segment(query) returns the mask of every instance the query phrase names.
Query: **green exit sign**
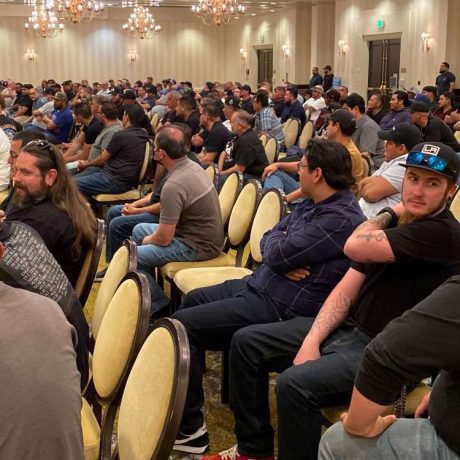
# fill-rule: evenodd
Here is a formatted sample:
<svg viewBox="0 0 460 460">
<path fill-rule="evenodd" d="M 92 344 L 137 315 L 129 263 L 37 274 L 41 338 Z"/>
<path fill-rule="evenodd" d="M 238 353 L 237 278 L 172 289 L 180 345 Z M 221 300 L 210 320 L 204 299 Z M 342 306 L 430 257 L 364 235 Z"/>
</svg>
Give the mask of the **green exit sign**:
<svg viewBox="0 0 460 460">
<path fill-rule="evenodd" d="M 380 19 L 378 20 L 377 21 L 377 26 L 379 29 L 383 29 L 385 25 L 384 20 Z"/>
</svg>

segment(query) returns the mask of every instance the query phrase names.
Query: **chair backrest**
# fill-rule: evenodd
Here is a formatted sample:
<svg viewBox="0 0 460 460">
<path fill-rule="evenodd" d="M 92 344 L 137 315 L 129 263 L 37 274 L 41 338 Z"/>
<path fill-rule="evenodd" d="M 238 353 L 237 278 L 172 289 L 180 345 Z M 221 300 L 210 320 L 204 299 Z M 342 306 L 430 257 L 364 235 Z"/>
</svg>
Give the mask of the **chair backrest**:
<svg viewBox="0 0 460 460">
<path fill-rule="evenodd" d="M 206 172 L 210 178 L 215 187 L 217 186 L 218 178 L 218 170 L 217 165 L 213 164 L 211 164 L 206 168 Z"/>
<path fill-rule="evenodd" d="M 146 336 L 151 309 L 150 291 L 146 277 L 143 273 L 130 272 L 123 279 L 110 302 L 101 324 L 93 355 L 92 366 L 93 384 L 100 401 L 111 402 L 123 387 L 129 371 Z"/>
<path fill-rule="evenodd" d="M 278 148 L 278 144 L 276 138 L 272 137 L 267 142 L 265 146 L 265 151 L 269 164 L 275 163 L 277 154 Z"/>
<path fill-rule="evenodd" d="M 267 142 L 267 138 L 266 134 L 262 134 L 259 138 L 263 146 L 265 147 L 265 146 Z"/>
<path fill-rule="evenodd" d="M 238 171 L 235 171 L 229 175 L 222 188 L 219 194 L 219 200 L 222 218 L 222 222 L 225 228 L 227 224 L 234 205 L 241 190 L 243 186 L 243 177 L 242 173 Z"/>
<path fill-rule="evenodd" d="M 241 191 L 232 210 L 229 221 L 228 230 L 228 241 L 231 247 L 236 248 L 241 248 L 248 242 L 251 227 L 262 189 L 260 182 L 251 178 Z"/>
<path fill-rule="evenodd" d="M 305 124 L 305 125 L 300 136 L 299 141 L 299 147 L 303 150 L 305 150 L 308 144 L 308 143 L 313 136 L 314 130 L 313 123 L 310 121 Z"/>
<path fill-rule="evenodd" d="M 139 184 L 146 182 L 149 177 L 150 173 L 150 167 L 152 158 L 151 151 L 151 146 L 150 142 L 146 142 L 144 158 L 142 166 L 139 173 Z"/>
<path fill-rule="evenodd" d="M 190 361 L 189 346 L 186 332 L 184 326 L 175 319 L 163 318 L 155 322 L 153 331 L 148 337 L 139 353 L 128 378 L 121 402 L 118 423 L 118 455 L 121 460 L 144 459 L 167 460 L 170 454 L 176 438 L 185 402 L 187 391 Z"/>
<path fill-rule="evenodd" d="M 299 120 L 294 118 L 287 120 L 283 127 L 283 129 L 285 140 L 285 147 L 286 149 L 291 146 L 295 144 L 297 140 L 299 132 Z"/>
<path fill-rule="evenodd" d="M 98 293 L 94 305 L 92 324 L 92 335 L 95 340 L 97 339 L 100 327 L 110 301 L 120 283 L 126 274 L 135 270 L 137 263 L 137 245 L 132 241 L 126 240 L 120 248 L 115 253 L 107 269 L 107 271 L 100 285 Z"/>
<path fill-rule="evenodd" d="M 287 205 L 285 197 L 278 189 L 273 188 L 271 189 L 265 189 L 259 202 L 252 226 L 250 236 L 250 248 L 251 258 L 254 263 L 258 264 L 262 263 L 262 255 L 260 247 L 260 242 L 263 236 L 267 231 L 272 229 L 275 225 L 279 223 L 286 214 L 287 210 Z"/>
<path fill-rule="evenodd" d="M 160 120 L 160 114 L 157 112 L 155 112 L 151 119 L 150 124 L 151 122 L 151 126 L 153 130 L 154 132 Z"/>
<path fill-rule="evenodd" d="M 454 135 L 458 143 L 460 143 L 460 130 L 459 132 L 458 130 L 454 132 Z"/>
<path fill-rule="evenodd" d="M 453 198 L 451 203 L 450 206 L 450 210 L 454 216 L 456 220 L 460 222 L 460 195 L 458 191 L 457 191 Z"/>
<path fill-rule="evenodd" d="M 79 275 L 76 282 L 75 288 L 75 292 L 83 308 L 91 291 L 97 269 L 103 246 L 105 235 L 105 225 L 103 220 L 97 219 L 97 225 L 96 238 L 92 246 L 88 249 Z"/>
</svg>

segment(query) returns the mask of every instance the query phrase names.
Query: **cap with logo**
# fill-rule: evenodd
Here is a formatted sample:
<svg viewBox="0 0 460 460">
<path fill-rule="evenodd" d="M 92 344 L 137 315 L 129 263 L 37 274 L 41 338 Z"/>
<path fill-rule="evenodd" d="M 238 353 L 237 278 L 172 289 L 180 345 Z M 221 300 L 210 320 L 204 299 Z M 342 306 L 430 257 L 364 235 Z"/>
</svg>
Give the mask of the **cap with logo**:
<svg viewBox="0 0 460 460">
<path fill-rule="evenodd" d="M 121 87 L 117 86 L 115 86 L 110 92 L 111 95 L 119 95 L 123 94 L 123 89 Z"/>
<path fill-rule="evenodd" d="M 423 142 L 420 130 L 416 126 L 411 123 L 403 122 L 404 123 L 399 123 L 390 129 L 382 130 L 378 132 L 378 137 L 383 140 L 393 141 L 399 144 L 404 144 L 409 152 L 416 144 Z"/>
<path fill-rule="evenodd" d="M 136 99 L 136 93 L 131 89 L 126 89 L 121 96 L 123 99 L 127 99 L 134 100 Z"/>
<path fill-rule="evenodd" d="M 400 163 L 401 166 L 406 167 L 410 167 L 428 170 L 442 175 L 455 182 L 458 180 L 460 167 L 460 163 L 456 153 L 451 147 L 439 142 L 424 142 L 416 145 L 412 148 L 407 158 L 406 163 Z"/>
<path fill-rule="evenodd" d="M 430 112 L 429 106 L 427 103 L 420 100 L 415 100 L 411 103 L 410 108 L 410 112 L 419 112 L 426 113 Z"/>
<path fill-rule="evenodd" d="M 239 108 L 240 106 L 240 100 L 238 97 L 234 96 L 230 96 L 225 98 L 225 105 L 227 105 L 231 106 L 235 108 Z"/>
<path fill-rule="evenodd" d="M 57 92 L 53 97 L 54 100 L 56 100 L 68 102 L 68 98 L 66 94 L 63 92 Z"/>
</svg>

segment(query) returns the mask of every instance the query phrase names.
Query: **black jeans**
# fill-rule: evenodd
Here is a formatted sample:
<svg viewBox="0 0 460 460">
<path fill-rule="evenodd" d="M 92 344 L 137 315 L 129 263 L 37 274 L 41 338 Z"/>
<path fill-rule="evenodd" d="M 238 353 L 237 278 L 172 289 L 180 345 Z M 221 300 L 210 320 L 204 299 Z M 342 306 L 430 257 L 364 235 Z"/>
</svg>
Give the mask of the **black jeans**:
<svg viewBox="0 0 460 460">
<path fill-rule="evenodd" d="M 189 337 L 191 355 L 189 387 L 180 430 L 184 433 L 192 433 L 202 426 L 204 421 L 202 410 L 204 402 L 204 396 L 202 384 L 202 377 L 205 366 L 205 350 L 228 350 L 234 333 L 240 329 L 253 324 L 270 323 L 281 321 L 281 315 L 276 308 L 266 296 L 248 287 L 245 280 L 231 280 L 215 286 L 193 290 L 186 296 L 180 309 L 172 316 L 185 325 Z"/>
<path fill-rule="evenodd" d="M 233 337 L 230 353 L 230 385 L 233 408 L 236 421 L 235 431 L 237 438 L 239 452 L 254 457 L 270 455 L 273 451 L 273 430 L 270 424 L 268 393 L 269 372 L 281 373 L 278 379 L 276 390 L 279 425 L 279 460 L 316 460 L 318 447 L 321 435 L 321 407 L 345 404 L 349 402 L 356 372 L 361 361 L 364 348 L 371 339 L 348 323 L 344 324 L 325 340 L 321 348 L 321 359 L 293 367 L 292 362 L 313 322 L 313 318 L 299 317 L 278 323 L 249 326 L 237 332 Z"/>
</svg>

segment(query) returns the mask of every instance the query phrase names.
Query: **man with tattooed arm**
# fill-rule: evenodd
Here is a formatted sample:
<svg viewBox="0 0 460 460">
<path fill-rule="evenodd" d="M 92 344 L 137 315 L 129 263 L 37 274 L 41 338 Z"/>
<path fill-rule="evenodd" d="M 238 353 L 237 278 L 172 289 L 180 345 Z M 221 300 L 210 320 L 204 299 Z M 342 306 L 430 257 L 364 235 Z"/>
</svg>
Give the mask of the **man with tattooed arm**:
<svg viewBox="0 0 460 460">
<path fill-rule="evenodd" d="M 408 154 L 402 192 L 402 202 L 393 208 L 383 208 L 377 216 L 358 226 L 345 244 L 344 252 L 352 261 L 351 267 L 324 302 L 316 318 L 300 317 L 277 323 L 249 326 L 236 333 L 232 339 L 230 373 L 239 377 L 233 380 L 232 395 L 244 397 L 249 390 L 263 396 L 268 381 L 268 372 L 280 372 L 276 389 L 279 426 L 279 460 L 316 460 L 321 433 L 321 408 L 349 403 L 356 373 L 360 365 L 365 347 L 389 322 L 417 304 L 450 277 L 460 273 L 460 225 L 446 207 L 449 198 L 455 193 L 459 170 L 459 162 L 453 149 L 441 143 L 430 142 L 418 144 Z M 253 444 L 252 458 L 262 458 L 272 453 L 273 431 L 270 425 L 264 397 L 260 396 L 251 415 L 255 430 L 244 435 L 251 437 Z M 248 382 L 256 388 L 247 389 Z"/>
</svg>

